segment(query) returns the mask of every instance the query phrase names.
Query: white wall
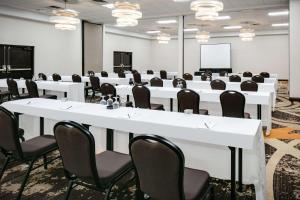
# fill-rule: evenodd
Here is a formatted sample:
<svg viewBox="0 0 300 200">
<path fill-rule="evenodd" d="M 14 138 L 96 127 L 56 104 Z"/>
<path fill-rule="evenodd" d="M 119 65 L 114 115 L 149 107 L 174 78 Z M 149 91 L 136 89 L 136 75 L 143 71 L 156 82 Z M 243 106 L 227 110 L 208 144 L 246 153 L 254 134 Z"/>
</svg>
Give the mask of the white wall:
<svg viewBox="0 0 300 200">
<path fill-rule="evenodd" d="M 298 0 L 290 0 L 290 97 L 295 98 L 300 98 L 300 78 L 299 80 L 300 74 L 300 37 L 299 39 L 300 33 L 300 20 L 299 22 L 300 16 L 300 1 Z"/>
<path fill-rule="evenodd" d="M 35 46 L 35 54 L 34 58 L 35 70 L 35 74 L 42 72 L 48 74 L 56 73 L 65 74 L 69 74 L 76 73 L 81 74 L 82 68 L 81 36 L 81 28 L 79 24 L 76 31 L 66 31 L 56 30 L 53 24 L 46 23 L 17 18 L 2 16 L 0 16 L 0 25 L 1 29 L 0 34 L 0 43 L 3 44 L 26 45 Z"/>
<path fill-rule="evenodd" d="M 121 51 L 132 52 L 133 61 L 133 69 L 137 69 L 141 71 L 143 71 L 147 69 L 152 65 L 151 58 L 151 40 L 127 36 L 123 36 L 111 33 L 105 33 L 104 39 L 104 41 L 105 39 L 103 51 L 104 49 L 103 56 L 103 68 L 104 70 L 109 72 L 113 72 L 113 52 L 116 51 Z"/>
</svg>

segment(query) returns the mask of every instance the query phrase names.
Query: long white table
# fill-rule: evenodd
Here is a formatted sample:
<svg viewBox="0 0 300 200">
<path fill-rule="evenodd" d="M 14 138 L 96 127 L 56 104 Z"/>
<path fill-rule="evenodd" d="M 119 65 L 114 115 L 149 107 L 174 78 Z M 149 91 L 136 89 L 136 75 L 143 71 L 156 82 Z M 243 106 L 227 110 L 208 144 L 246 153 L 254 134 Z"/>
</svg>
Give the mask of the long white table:
<svg viewBox="0 0 300 200">
<path fill-rule="evenodd" d="M 38 89 L 41 90 L 47 90 L 47 93 L 58 95 L 58 98 L 62 98 L 67 97 L 69 100 L 83 102 L 85 101 L 84 92 L 84 84 L 82 83 L 64 82 L 44 81 L 36 81 Z M 25 80 L 16 80 L 19 89 L 26 89 L 26 87 Z M 0 88 L 4 88 L 7 89 L 7 84 L 6 79 L 1 79 L 0 82 Z"/>
<path fill-rule="evenodd" d="M 242 77 L 243 75 L 243 73 L 229 73 L 228 76 L 233 75 L 238 75 Z M 279 75 L 278 77 L 278 74 L 270 74 L 270 78 L 274 78 L 278 79 Z M 260 74 L 253 74 L 253 76 L 258 75 Z"/>
<path fill-rule="evenodd" d="M 262 119 L 263 125 L 267 127 L 267 133 L 271 130 L 271 123 L 272 117 L 271 118 L 272 109 L 272 96 L 270 92 L 241 92 L 244 94 L 246 101 L 246 112 L 250 113 L 252 118 L 256 117 L 258 119 Z M 220 90 L 202 89 L 195 89 L 194 91 L 200 95 L 200 107 L 208 109 L 210 114 L 215 115 L 221 115 L 220 94 L 225 91 Z M 173 111 L 173 100 L 177 98 L 177 94 L 180 90 L 179 88 L 165 87 L 148 87 L 151 93 L 151 98 L 170 99 L 170 111 Z M 117 94 L 122 97 L 127 96 L 132 96 L 132 86 L 126 85 L 120 85 L 116 86 Z"/>
<path fill-rule="evenodd" d="M 265 153 L 260 121 L 252 119 L 244 119 L 197 115 L 171 112 L 142 109 L 128 108 L 121 108 L 114 110 L 107 110 L 104 105 L 75 102 L 63 102 L 58 100 L 42 99 L 26 99 L 14 101 L 6 102 L 1 105 L 13 112 L 21 114 L 20 119 L 20 125 L 24 124 L 26 117 L 34 116 L 42 121 L 40 130 L 40 134 L 44 134 L 44 119 L 48 119 L 57 121 L 66 120 L 70 120 L 87 125 L 95 127 L 122 131 L 122 134 L 130 132 L 137 134 L 156 134 L 170 139 L 181 147 L 186 156 L 186 165 L 200 169 L 207 170 L 213 177 L 225 179 L 231 178 L 232 183 L 236 181 L 236 148 L 239 148 L 239 153 L 243 153 L 243 158 L 238 161 L 243 170 L 238 170 L 240 184 L 243 176 L 243 183 L 255 185 L 256 199 L 261 200 L 265 199 L 266 195 L 266 190 Z M 110 149 L 113 150 L 113 131 L 110 131 L 106 133 L 110 143 Z M 99 141 L 99 132 L 93 133 L 97 145 Z M 128 149 L 128 140 L 122 142 Z M 232 184 L 232 191 L 235 191 L 235 184 Z M 32 129 L 33 122 L 25 124 L 30 124 Z M 39 125 L 35 124 L 34 127 Z"/>
</svg>

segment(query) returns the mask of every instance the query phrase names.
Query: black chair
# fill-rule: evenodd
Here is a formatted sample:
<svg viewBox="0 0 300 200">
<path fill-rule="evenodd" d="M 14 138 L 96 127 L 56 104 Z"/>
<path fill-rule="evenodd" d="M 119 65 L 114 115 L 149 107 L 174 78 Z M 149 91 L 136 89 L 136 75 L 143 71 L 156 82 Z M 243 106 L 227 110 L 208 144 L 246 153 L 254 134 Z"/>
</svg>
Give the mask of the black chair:
<svg viewBox="0 0 300 200">
<path fill-rule="evenodd" d="M 30 98 L 40 98 L 53 99 L 57 99 L 57 96 L 55 95 L 41 95 L 41 96 L 39 95 L 38 88 L 36 82 L 29 79 L 28 81 L 27 79 L 25 83 L 28 91 L 28 93 Z"/>
<path fill-rule="evenodd" d="M 55 72 L 52 76 L 53 81 L 58 81 L 62 80 L 60 75 L 56 73 Z"/>
<path fill-rule="evenodd" d="M 10 99 L 10 92 L 8 91 L 1 91 L 0 89 L 0 103 L 3 103 L 5 98 L 7 97 L 8 102 Z"/>
<path fill-rule="evenodd" d="M 252 77 L 253 76 L 251 72 L 247 71 L 243 73 L 243 77 Z"/>
<path fill-rule="evenodd" d="M 214 193 L 213 188 L 210 184 L 210 175 L 205 171 L 188 168 L 185 167 L 185 158 L 181 149 L 171 142 L 166 139 L 159 136 L 151 135 L 141 135 L 134 138 L 130 141 L 129 148 L 130 153 L 136 174 L 136 199 L 144 199 L 145 194 L 149 196 L 149 199 L 164 200 L 193 200 L 206 199 L 210 195 L 210 199 L 214 199 Z"/>
<path fill-rule="evenodd" d="M 108 77 L 108 73 L 106 71 L 102 71 L 101 73 L 101 77 Z"/>
<path fill-rule="evenodd" d="M 200 102 L 200 98 L 199 94 L 192 90 L 188 89 L 183 89 L 177 93 L 178 108 L 178 112 L 185 112 L 183 111 L 187 109 L 191 109 L 193 110 L 193 114 L 197 114 L 208 115 L 208 110 L 200 109 L 199 110 Z"/>
<path fill-rule="evenodd" d="M 245 106 L 245 96 L 239 92 L 230 90 L 227 90 L 220 95 L 220 100 L 222 108 L 222 115 L 225 117 L 245 118 L 250 118 L 250 114 L 244 112 Z"/>
<path fill-rule="evenodd" d="M 256 75 L 252 77 L 252 81 L 256 82 L 257 83 L 264 83 L 264 77 L 260 75 Z"/>
<path fill-rule="evenodd" d="M 59 149 L 60 154 L 62 158 L 65 175 L 69 181 L 68 188 L 65 198 L 67 200 L 69 197 L 71 192 L 75 185 L 80 185 L 98 191 L 105 192 L 105 198 L 106 200 L 110 199 L 110 193 L 113 186 L 125 175 L 132 170 L 132 163 L 129 156 L 127 155 L 111 151 L 105 151 L 95 155 L 95 143 L 93 135 L 89 131 L 88 129 L 77 123 L 73 122 L 58 122 L 54 128 L 54 133 Z"/>
<path fill-rule="evenodd" d="M 204 74 L 201 75 L 201 81 L 207 81 L 208 76 L 204 73 Z"/>
<path fill-rule="evenodd" d="M 145 85 L 149 83 L 146 82 L 142 82 L 141 75 L 140 73 L 136 72 L 137 73 L 133 73 L 134 83 L 135 84 L 140 84 Z"/>
<path fill-rule="evenodd" d="M 138 71 L 134 69 L 130 72 L 132 72 L 132 74 L 139 72 Z"/>
<path fill-rule="evenodd" d="M 270 74 L 267 72 L 261 72 L 260 75 L 265 78 L 270 78 Z"/>
<path fill-rule="evenodd" d="M 110 94 L 112 98 L 117 96 L 116 93 L 116 89 L 112 84 L 108 83 L 105 83 L 101 84 L 100 90 L 103 97 L 107 100 L 109 97 Z"/>
<path fill-rule="evenodd" d="M 82 81 L 81 75 L 80 77 L 78 74 L 73 74 L 72 77 L 72 81 L 75 83 L 81 83 Z M 86 99 L 89 93 L 89 90 L 92 90 L 92 86 L 87 85 L 84 87 L 85 93 L 85 97 Z"/>
<path fill-rule="evenodd" d="M 14 163 L 24 164 L 28 164 L 29 166 L 26 172 L 20 188 L 16 199 L 20 200 L 27 181 L 29 177 L 31 171 L 38 168 L 42 166 L 47 170 L 47 164 L 51 162 L 55 159 L 47 160 L 47 154 L 57 150 L 57 145 L 54 137 L 50 135 L 45 135 L 36 137 L 26 141 L 20 143 L 19 139 L 18 130 L 18 123 L 16 117 L 9 111 L 2 107 L 0 107 L 0 148 L 1 152 L 5 157 L 5 161 L 0 173 L 0 181 L 9 164 Z M 44 163 L 37 166 L 33 168 L 33 164 L 41 158 L 44 158 Z"/>
<path fill-rule="evenodd" d="M 211 82 L 210 84 L 212 89 L 215 90 L 225 90 L 226 88 L 226 83 L 222 80 L 218 79 L 216 79 L 212 81 Z"/>
<path fill-rule="evenodd" d="M 229 81 L 232 82 L 241 82 L 241 77 L 237 75 L 232 75 L 229 77 Z"/>
<path fill-rule="evenodd" d="M 241 91 L 251 91 L 255 92 L 258 91 L 258 84 L 256 82 L 249 80 L 242 82 L 240 86 L 241 87 Z"/>
<path fill-rule="evenodd" d="M 95 72 L 93 71 L 88 71 L 87 73 L 89 77 L 94 76 L 95 76 Z"/>
<path fill-rule="evenodd" d="M 39 79 L 46 81 L 47 80 L 47 76 L 43 73 L 39 73 L 38 76 Z"/>
<path fill-rule="evenodd" d="M 178 84 L 182 83 L 180 84 L 182 84 L 182 88 L 187 88 L 187 85 L 185 80 L 180 78 L 176 78 L 172 81 L 173 87 L 177 88 L 175 87 L 178 87 Z"/>
<path fill-rule="evenodd" d="M 155 77 L 150 80 L 150 85 L 154 87 L 163 87 L 163 80 L 157 77 Z"/>
<path fill-rule="evenodd" d="M 183 75 L 183 79 L 188 80 L 193 80 L 193 78 L 192 74 L 186 73 L 184 74 Z"/>
<path fill-rule="evenodd" d="M 205 73 L 207 76 L 212 76 L 212 71 L 208 70 L 206 70 Z"/>
<path fill-rule="evenodd" d="M 220 71 L 219 74 L 220 77 L 225 77 L 227 73 L 227 71 Z"/>
<path fill-rule="evenodd" d="M 163 79 L 167 79 L 167 72 L 165 70 L 161 70 L 160 73 L 160 78 Z"/>
<path fill-rule="evenodd" d="M 147 74 L 152 75 L 154 74 L 154 71 L 152 70 L 147 70 Z"/>
<path fill-rule="evenodd" d="M 99 77 L 94 76 L 90 76 L 90 81 L 92 89 L 92 96 L 90 100 L 90 102 L 94 99 L 95 99 L 97 93 L 101 93 L 101 90 Z"/>
<path fill-rule="evenodd" d="M 151 97 L 150 90 L 146 87 L 142 85 L 135 85 L 132 89 L 132 91 L 135 103 L 135 107 L 138 108 L 142 108 L 156 110 L 164 110 L 164 108 L 162 104 L 151 104 L 150 101 Z"/>
<path fill-rule="evenodd" d="M 24 94 L 20 94 L 19 91 L 17 83 L 14 79 L 10 78 L 7 79 L 8 90 L 10 94 L 10 98 L 13 100 L 22 99 L 29 98 L 29 94 L 25 93 Z"/>
<path fill-rule="evenodd" d="M 122 71 L 118 72 L 118 77 L 121 78 L 126 78 L 126 76 L 124 72 L 125 71 Z"/>
</svg>

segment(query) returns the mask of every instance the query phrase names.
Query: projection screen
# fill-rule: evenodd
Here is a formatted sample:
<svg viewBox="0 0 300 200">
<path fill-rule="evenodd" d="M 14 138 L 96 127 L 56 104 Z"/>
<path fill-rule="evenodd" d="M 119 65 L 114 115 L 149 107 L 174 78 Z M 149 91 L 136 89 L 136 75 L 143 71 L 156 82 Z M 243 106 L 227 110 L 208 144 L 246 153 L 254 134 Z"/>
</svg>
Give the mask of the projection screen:
<svg viewBox="0 0 300 200">
<path fill-rule="evenodd" d="M 227 69 L 231 68 L 231 44 L 203 44 L 205 45 L 200 45 L 200 67 L 204 69 Z"/>
</svg>

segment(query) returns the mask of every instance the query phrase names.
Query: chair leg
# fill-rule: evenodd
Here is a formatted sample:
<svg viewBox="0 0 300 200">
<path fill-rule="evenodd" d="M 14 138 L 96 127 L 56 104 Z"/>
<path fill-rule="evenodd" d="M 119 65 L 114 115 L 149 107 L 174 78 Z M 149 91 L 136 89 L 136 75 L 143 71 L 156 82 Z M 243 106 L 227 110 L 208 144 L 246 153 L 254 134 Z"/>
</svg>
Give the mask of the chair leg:
<svg viewBox="0 0 300 200">
<path fill-rule="evenodd" d="M 44 169 L 47 170 L 47 155 L 44 155 L 43 158 L 44 165 Z"/>
<path fill-rule="evenodd" d="M 17 199 L 18 200 L 20 200 L 25 187 L 27 181 L 31 171 L 33 167 L 33 165 L 35 161 L 34 159 L 33 161 L 31 161 L 28 168 L 25 176 L 23 181 L 21 185 L 21 187 L 18 194 Z"/>
<path fill-rule="evenodd" d="M 68 200 L 69 197 L 73 188 L 74 181 L 70 180 L 68 184 L 68 187 L 67 192 L 65 198 L 65 200 Z"/>
<path fill-rule="evenodd" d="M 111 184 L 106 192 L 104 200 L 105 199 L 106 200 L 110 200 L 110 196 L 112 188 L 113 188 L 114 184 Z"/>
<path fill-rule="evenodd" d="M 138 189 L 137 188 L 136 193 L 135 199 L 138 200 L 144 200 L 145 198 L 144 197 L 144 193 L 140 190 Z"/>
<path fill-rule="evenodd" d="M 210 200 L 214 200 L 215 198 L 215 196 L 214 187 L 211 187 L 210 192 Z"/>
<path fill-rule="evenodd" d="M 4 173 L 7 167 L 10 160 L 10 157 L 7 157 L 5 160 L 4 164 L 0 172 L 0 180 L 1 180 Z"/>
<path fill-rule="evenodd" d="M 95 91 L 93 91 L 92 96 L 90 100 L 91 103 L 92 101 L 95 97 Z"/>
</svg>

